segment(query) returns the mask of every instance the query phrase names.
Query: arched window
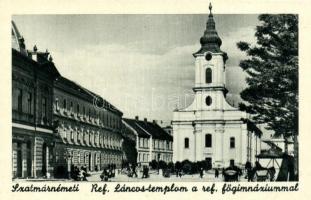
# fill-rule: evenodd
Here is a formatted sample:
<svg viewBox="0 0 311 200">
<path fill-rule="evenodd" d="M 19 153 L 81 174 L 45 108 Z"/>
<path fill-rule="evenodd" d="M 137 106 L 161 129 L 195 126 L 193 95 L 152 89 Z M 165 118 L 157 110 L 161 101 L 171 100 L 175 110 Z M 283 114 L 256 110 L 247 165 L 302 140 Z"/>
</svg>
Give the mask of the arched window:
<svg viewBox="0 0 311 200">
<path fill-rule="evenodd" d="M 67 109 L 67 103 L 66 99 L 63 99 L 63 108 L 66 109 Z"/>
<path fill-rule="evenodd" d="M 212 83 L 212 72 L 211 68 L 207 68 L 206 71 L 206 83 Z"/>
<path fill-rule="evenodd" d="M 208 148 L 212 147 L 212 135 L 210 134 L 206 134 L 205 137 L 205 147 L 209 147 Z"/>
<path fill-rule="evenodd" d="M 230 137 L 230 148 L 235 148 L 235 138 L 234 137 Z"/>
<path fill-rule="evenodd" d="M 184 142 L 184 146 L 185 148 L 189 148 L 189 138 L 185 138 Z"/>
</svg>

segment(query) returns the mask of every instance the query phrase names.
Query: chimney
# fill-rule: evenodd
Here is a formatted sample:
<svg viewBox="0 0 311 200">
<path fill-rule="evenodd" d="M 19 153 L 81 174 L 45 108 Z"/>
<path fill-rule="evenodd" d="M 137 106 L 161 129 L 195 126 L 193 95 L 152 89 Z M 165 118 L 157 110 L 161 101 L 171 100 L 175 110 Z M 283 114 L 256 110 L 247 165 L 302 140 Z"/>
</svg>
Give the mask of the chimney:
<svg viewBox="0 0 311 200">
<path fill-rule="evenodd" d="M 31 56 L 32 60 L 37 61 L 38 61 L 37 53 L 37 49 L 38 51 L 36 44 L 33 48 L 33 52 L 31 52 Z"/>
<path fill-rule="evenodd" d="M 147 118 L 144 118 L 144 122 L 147 123 Z"/>
<path fill-rule="evenodd" d="M 157 124 L 157 120 L 153 120 L 153 124 L 157 125 L 155 124 Z"/>
<path fill-rule="evenodd" d="M 135 116 L 135 120 L 138 121 L 139 120 L 139 116 Z"/>
</svg>

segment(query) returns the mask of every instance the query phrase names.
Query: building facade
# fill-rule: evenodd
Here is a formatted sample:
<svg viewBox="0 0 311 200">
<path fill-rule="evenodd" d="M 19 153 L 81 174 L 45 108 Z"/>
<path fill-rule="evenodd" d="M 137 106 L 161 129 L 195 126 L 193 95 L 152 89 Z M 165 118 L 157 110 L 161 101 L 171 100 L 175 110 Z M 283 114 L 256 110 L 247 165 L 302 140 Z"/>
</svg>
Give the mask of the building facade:
<svg viewBox="0 0 311 200">
<path fill-rule="evenodd" d="M 199 51 L 193 54 L 195 61 L 195 85 L 193 88 L 195 95 L 193 103 L 189 107 L 174 111 L 172 124 L 174 141 L 174 161 L 181 161 L 185 160 L 196 161 L 200 161 L 205 160 L 214 167 L 226 167 L 232 164 L 243 166 L 247 161 L 254 161 L 254 147 L 255 137 L 254 133 L 248 131 L 247 125 L 243 119 L 247 119 L 246 113 L 240 111 L 227 103 L 226 98 L 227 90 L 225 85 L 226 75 L 226 61 L 228 58 L 227 54 L 220 49 L 222 42 L 216 31 L 214 18 L 210 10 L 204 34 L 200 39 L 201 47 Z"/>
<path fill-rule="evenodd" d="M 53 97 L 53 87 L 54 81 L 59 75 L 59 74 L 47 52 L 39 52 L 36 46 L 30 51 L 26 49 L 23 38 L 20 34 L 14 22 L 12 22 L 12 178 L 48 177 L 53 172 L 54 162 L 54 158 L 53 154 L 55 145 L 54 141 L 52 105 Z"/>
<path fill-rule="evenodd" d="M 136 116 L 135 119 L 130 119 L 124 118 L 123 121 L 124 125 L 136 135 L 137 160 L 137 162 L 143 165 L 147 165 L 153 160 L 159 161 L 161 160 L 167 162 L 167 163 L 172 162 L 173 156 L 173 137 L 166 132 L 158 125 L 156 121 L 148 122 L 147 119 L 141 120 Z"/>
<path fill-rule="evenodd" d="M 68 173 L 73 165 L 79 167 L 85 166 L 89 171 L 100 170 L 110 164 L 114 164 L 119 168 L 122 162 L 122 145 L 121 124 L 122 112 L 98 95 L 88 90 L 76 83 L 64 77 L 61 77 L 55 82 L 54 91 L 53 112 L 54 116 L 54 122 L 56 125 L 57 136 L 55 152 L 56 167 L 55 172 L 58 176 L 64 175 L 64 171 Z"/>
</svg>

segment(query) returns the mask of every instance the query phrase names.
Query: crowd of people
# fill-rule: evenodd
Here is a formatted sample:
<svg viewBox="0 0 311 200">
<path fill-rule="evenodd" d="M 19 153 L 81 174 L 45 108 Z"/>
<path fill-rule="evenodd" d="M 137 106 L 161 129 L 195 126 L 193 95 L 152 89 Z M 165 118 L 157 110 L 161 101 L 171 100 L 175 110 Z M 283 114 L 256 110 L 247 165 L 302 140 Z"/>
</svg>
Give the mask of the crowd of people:
<svg viewBox="0 0 311 200">
<path fill-rule="evenodd" d="M 138 178 L 142 177 L 140 178 L 149 178 L 149 167 L 145 165 L 141 166 L 142 165 L 138 165 L 134 163 L 127 165 L 125 173 L 126 173 L 128 177 Z"/>
<path fill-rule="evenodd" d="M 116 173 L 116 165 L 112 164 L 111 164 L 106 167 L 104 169 L 100 176 L 102 182 L 103 181 L 109 181 L 110 178 L 114 178 Z"/>
<path fill-rule="evenodd" d="M 220 169 L 218 168 L 214 168 L 214 177 L 218 180 L 221 170 L 222 179 L 225 181 L 239 181 L 241 176 L 244 174 L 246 179 L 249 181 L 273 181 L 276 172 L 274 167 L 268 168 L 268 169 L 261 166 L 259 162 L 256 162 L 254 167 L 252 167 L 251 163 L 247 162 L 243 170 L 235 165 L 230 165 L 229 167 Z M 140 178 L 144 179 L 150 177 L 150 173 L 149 168 L 150 166 L 133 163 L 130 163 L 125 166 L 122 166 L 122 169 L 118 173 L 122 173 L 126 175 L 131 178 Z M 80 167 L 72 165 L 71 167 L 70 176 L 73 180 L 80 181 L 87 181 L 87 177 L 89 176 L 86 165 Z M 102 172 L 99 176 L 101 181 L 108 181 L 116 176 L 116 165 L 110 164 L 104 168 Z M 167 178 L 174 174 L 180 178 L 187 173 L 181 168 L 168 168 L 164 169 L 156 169 L 159 175 L 161 170 L 163 177 Z M 196 173 L 199 173 L 199 178 L 203 178 L 206 171 L 203 167 L 199 167 Z M 95 167 L 95 171 L 99 171 L 97 167 Z M 260 174 L 261 171 L 267 174 L 262 173 Z M 153 172 L 156 173 L 156 171 Z"/>
<path fill-rule="evenodd" d="M 73 180 L 80 181 L 87 181 L 86 177 L 88 176 L 87 171 L 87 170 L 86 166 L 81 166 L 79 170 L 79 167 L 72 165 L 71 164 L 71 168 L 70 175 Z"/>
</svg>

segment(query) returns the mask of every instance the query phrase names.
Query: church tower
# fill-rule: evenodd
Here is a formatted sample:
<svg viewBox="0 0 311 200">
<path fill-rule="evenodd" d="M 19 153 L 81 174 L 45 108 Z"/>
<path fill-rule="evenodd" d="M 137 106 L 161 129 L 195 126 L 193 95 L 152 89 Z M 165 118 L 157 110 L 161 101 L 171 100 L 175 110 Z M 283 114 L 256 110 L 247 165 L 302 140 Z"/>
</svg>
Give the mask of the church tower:
<svg viewBox="0 0 311 200">
<path fill-rule="evenodd" d="M 197 108 L 200 110 L 219 110 L 223 109 L 227 107 L 229 109 L 225 100 L 225 98 L 227 91 L 225 87 L 226 77 L 226 72 L 225 63 L 228 58 L 227 54 L 220 49 L 222 42 L 221 38 L 219 37 L 215 27 L 215 23 L 212 12 L 212 8 L 211 3 L 209 7 L 210 13 L 206 25 L 206 30 L 204 31 L 204 35 L 200 38 L 201 48 L 195 53 L 193 55 L 195 58 L 195 85 L 193 89 L 196 95 Z"/>
<path fill-rule="evenodd" d="M 226 88 L 226 61 L 228 58 L 227 54 L 220 49 L 222 41 L 217 32 L 211 4 L 209 6 L 210 11 L 203 36 L 200 38 L 201 48 L 193 55 L 195 59 L 195 81 L 193 89 L 195 94 L 192 104 L 186 108 L 174 110 L 172 123 L 174 140 L 173 147 L 173 161 L 178 161 L 189 160 L 194 162 L 201 161 L 206 161 L 210 167 L 227 167 L 231 164 L 240 165 L 244 165 L 247 161 L 255 161 L 253 149 L 256 146 L 253 141 L 254 136 L 247 132 L 247 126 L 243 121 L 247 116 L 245 112 L 242 112 L 228 104 L 226 100 L 227 89 Z"/>
</svg>

